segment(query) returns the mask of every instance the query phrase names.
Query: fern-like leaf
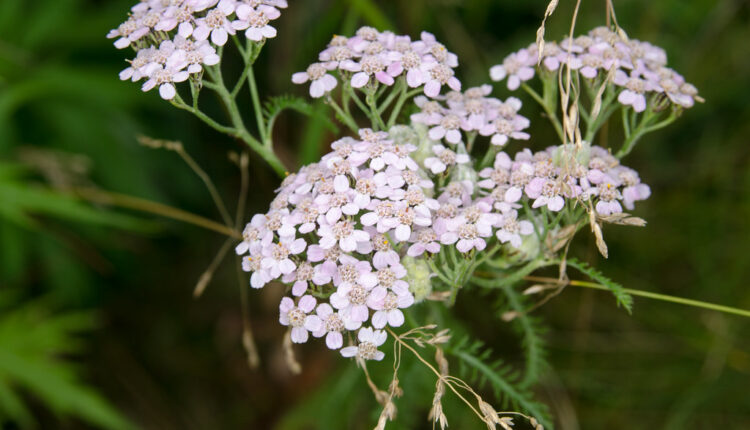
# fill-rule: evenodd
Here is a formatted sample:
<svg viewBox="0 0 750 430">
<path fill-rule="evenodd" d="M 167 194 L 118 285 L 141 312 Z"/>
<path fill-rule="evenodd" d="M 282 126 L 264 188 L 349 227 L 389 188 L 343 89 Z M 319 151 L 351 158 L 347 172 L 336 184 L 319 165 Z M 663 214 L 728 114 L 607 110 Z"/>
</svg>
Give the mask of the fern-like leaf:
<svg viewBox="0 0 750 430">
<path fill-rule="evenodd" d="M 519 385 L 519 374 L 509 365 L 498 359 L 492 360 L 492 351 L 484 346 L 480 340 L 471 342 L 469 338 L 464 338 L 454 346 L 447 348 L 446 352 L 459 360 L 459 371 L 462 377 L 467 378 L 472 383 L 477 385 L 481 388 L 489 384 L 494 395 L 501 400 L 503 408 L 519 409 L 535 418 L 547 428 L 553 428 L 547 406 L 534 400 L 532 394 L 525 388 Z"/>
<path fill-rule="evenodd" d="M 316 120 L 323 121 L 327 128 L 336 134 L 339 130 L 330 119 L 317 109 L 302 98 L 290 95 L 282 95 L 280 96 L 270 97 L 264 104 L 263 113 L 269 134 L 273 129 L 274 124 L 279 115 L 285 110 L 293 110 L 304 115 L 311 117 L 315 117 Z"/>
<path fill-rule="evenodd" d="M 575 259 L 571 259 L 567 261 L 567 265 L 573 267 L 586 275 L 595 281 L 609 289 L 615 297 L 618 306 L 622 306 L 630 314 L 632 314 L 632 309 L 633 299 L 631 295 L 625 291 L 623 286 L 606 277 L 600 272 L 586 263 Z"/>
<path fill-rule="evenodd" d="M 548 365 L 547 361 L 546 342 L 543 336 L 547 330 L 541 319 L 530 315 L 526 312 L 527 308 L 524 302 L 526 298 L 510 286 L 502 287 L 507 299 L 507 305 L 511 310 L 516 312 L 516 316 L 513 321 L 513 326 L 522 339 L 522 345 L 524 349 L 525 361 L 525 370 L 522 378 L 519 382 L 519 386 L 526 388 L 536 383 L 540 378 L 543 372 Z M 499 310 L 501 315 L 508 309 L 502 306 Z"/>
<path fill-rule="evenodd" d="M 119 430 L 132 429 L 132 425 L 96 391 L 81 380 L 79 369 L 73 362 L 60 358 L 67 355 L 80 353 L 84 344 L 78 333 L 91 329 L 95 325 L 92 313 L 52 313 L 49 306 L 43 299 L 19 305 L 2 290 L 0 296 L 0 417 L 9 418 L 22 428 L 36 428 L 37 423 L 22 394 L 28 394 L 57 415 L 76 417 L 97 428 Z"/>
</svg>

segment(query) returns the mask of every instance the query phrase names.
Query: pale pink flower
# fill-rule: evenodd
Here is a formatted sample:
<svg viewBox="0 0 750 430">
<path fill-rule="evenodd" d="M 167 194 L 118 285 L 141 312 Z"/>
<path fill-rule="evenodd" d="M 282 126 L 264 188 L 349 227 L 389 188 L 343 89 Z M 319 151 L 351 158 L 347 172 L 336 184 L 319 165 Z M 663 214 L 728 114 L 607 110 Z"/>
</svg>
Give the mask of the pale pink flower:
<svg viewBox="0 0 750 430">
<path fill-rule="evenodd" d="M 356 330 L 360 325 L 351 326 L 347 327 L 345 322 L 339 312 L 334 311 L 332 307 L 327 303 L 322 303 L 317 306 L 316 315 L 309 315 L 306 319 L 305 324 L 305 328 L 309 331 L 316 337 L 326 337 L 325 341 L 328 348 L 334 350 L 343 347 L 343 338 L 342 333 L 344 329 L 349 330 Z"/>
<path fill-rule="evenodd" d="M 271 276 L 268 274 L 267 270 L 263 269 L 262 264 L 263 257 L 259 255 L 257 256 L 243 256 L 242 265 L 243 272 L 252 272 L 250 280 L 250 284 L 252 288 L 259 289 L 272 280 Z"/>
<path fill-rule="evenodd" d="M 493 66 L 490 70 L 490 76 L 493 81 L 501 81 L 507 77 L 508 78 L 507 85 L 508 89 L 512 90 L 516 90 L 522 82 L 527 81 L 533 78 L 535 73 L 533 66 L 537 59 L 530 55 L 528 49 L 523 49 L 519 51 L 511 54 L 505 58 L 502 65 Z"/>
<path fill-rule="evenodd" d="M 208 11 L 205 17 L 196 19 L 196 27 L 191 35 L 198 41 L 206 40 L 210 36 L 211 40 L 215 45 L 222 46 L 227 42 L 229 35 L 234 35 L 235 31 L 225 13 L 220 8 L 215 8 Z"/>
<path fill-rule="evenodd" d="M 421 255 L 425 252 L 435 254 L 439 252 L 441 247 L 438 241 L 438 236 L 432 228 L 425 228 L 413 232 L 411 240 L 414 243 L 407 249 L 407 255 L 413 257 L 417 257 Z"/>
<path fill-rule="evenodd" d="M 255 9 L 244 3 L 237 8 L 236 13 L 238 19 L 232 22 L 233 29 L 238 30 L 245 30 L 245 36 L 250 40 L 259 42 L 265 39 L 273 38 L 277 35 L 277 31 L 273 26 L 269 25 L 269 21 L 276 18 L 280 15 L 279 11 L 275 8 L 266 6 Z"/>
<path fill-rule="evenodd" d="M 545 205 L 550 211 L 558 212 L 564 207 L 565 201 L 563 197 L 562 186 L 559 180 L 555 179 L 550 179 L 535 177 L 525 186 L 525 191 L 528 197 L 534 200 L 532 207 L 537 208 Z"/>
<path fill-rule="evenodd" d="M 457 154 L 453 151 L 441 145 L 434 145 L 432 148 L 436 157 L 429 157 L 424 160 L 424 166 L 429 169 L 434 174 L 438 174 L 446 171 L 446 169 L 458 164 L 463 164 L 467 163 L 471 160 L 467 154 Z"/>
<path fill-rule="evenodd" d="M 378 351 L 377 348 L 385 343 L 388 334 L 381 330 L 374 330 L 369 327 L 364 327 L 359 330 L 358 335 L 359 344 L 356 346 L 351 346 L 340 349 L 343 357 L 358 357 L 365 360 L 374 360 L 379 361 L 383 359 L 385 355 L 382 351 Z"/>
<path fill-rule="evenodd" d="M 534 231 L 534 228 L 532 223 L 526 220 L 519 221 L 517 218 L 517 212 L 513 210 L 503 214 L 498 226 L 499 228 L 496 233 L 496 237 L 503 243 L 510 243 L 514 248 L 518 248 L 521 246 L 522 240 L 521 236 L 531 235 Z"/>
<path fill-rule="evenodd" d="M 305 249 L 307 244 L 303 238 L 283 240 L 283 237 L 280 243 L 273 243 L 263 248 L 262 254 L 264 258 L 262 264 L 263 269 L 267 270 L 272 279 L 276 279 L 283 274 L 285 275 L 294 271 L 296 267 L 295 262 L 289 257 L 302 253 Z"/>
<path fill-rule="evenodd" d="M 373 289 L 368 301 L 369 306 L 376 311 L 373 315 L 371 321 L 373 327 L 379 329 L 388 325 L 392 327 L 400 327 L 404 322 L 404 316 L 401 310 L 410 307 L 414 302 L 414 297 L 410 292 L 406 291 L 397 294 L 382 287 L 377 287 Z"/>
<path fill-rule="evenodd" d="M 358 283 L 351 284 L 347 283 L 339 286 L 329 299 L 332 306 L 339 310 L 345 321 L 349 324 L 364 323 L 369 317 L 369 308 L 367 304 L 368 299 L 371 293 L 372 287 L 369 288 Z"/>
<path fill-rule="evenodd" d="M 279 322 L 283 325 L 291 327 L 291 340 L 295 343 L 304 343 L 309 339 L 309 334 L 308 330 L 305 326 L 307 315 L 315 308 L 316 302 L 315 298 L 309 295 L 306 295 L 300 298 L 299 303 L 295 305 L 294 300 L 288 297 L 282 298 L 279 308 L 280 312 Z"/>
<path fill-rule="evenodd" d="M 318 98 L 331 91 L 337 86 L 337 82 L 333 75 L 327 73 L 330 69 L 329 63 L 314 63 L 308 67 L 306 71 L 295 73 L 292 77 L 292 82 L 296 84 L 302 84 L 309 81 L 311 82 L 309 92 L 312 98 Z"/>
<path fill-rule="evenodd" d="M 454 75 L 454 71 L 447 65 L 440 63 L 434 63 L 430 65 L 429 72 L 430 75 L 424 87 L 424 94 L 430 97 L 434 98 L 438 96 L 443 85 L 446 85 L 455 91 L 461 91 L 461 83 Z"/>
<path fill-rule="evenodd" d="M 189 75 L 188 71 L 159 66 L 151 72 L 148 80 L 143 84 L 142 89 L 144 92 L 148 91 L 157 86 L 159 87 L 159 93 L 162 98 L 166 100 L 172 100 L 177 94 L 174 83 L 182 82 L 188 79 Z"/>
<path fill-rule="evenodd" d="M 346 252 L 354 251 L 357 247 L 357 242 L 369 241 L 369 234 L 362 230 L 356 229 L 354 223 L 348 220 L 341 220 L 332 225 L 325 224 L 320 226 L 317 233 L 320 238 L 319 242 L 321 247 L 328 249 L 338 244 L 341 249 Z"/>
</svg>

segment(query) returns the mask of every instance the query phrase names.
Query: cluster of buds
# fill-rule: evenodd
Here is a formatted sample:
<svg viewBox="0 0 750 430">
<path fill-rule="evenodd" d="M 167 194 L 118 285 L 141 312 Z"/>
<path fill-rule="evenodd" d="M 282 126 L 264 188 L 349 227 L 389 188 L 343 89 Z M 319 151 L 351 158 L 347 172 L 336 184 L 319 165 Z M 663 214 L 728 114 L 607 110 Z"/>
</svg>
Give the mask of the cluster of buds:
<svg viewBox="0 0 750 430">
<path fill-rule="evenodd" d="M 108 34 L 108 38 L 116 39 L 115 46 L 120 49 L 132 47 L 136 53 L 129 66 L 120 73 L 120 79 L 136 81 L 145 80 L 141 90 L 146 91 L 158 86 L 161 97 L 169 101 L 176 96 L 175 83 L 184 82 L 192 76 L 199 77 L 203 71 L 203 67 L 217 65 L 221 60 L 216 48 L 225 45 L 230 36 L 242 30 L 249 40 L 259 42 L 276 36 L 276 30 L 268 23 L 280 16 L 279 8 L 287 8 L 287 0 L 145 0 L 132 7 L 128 19 Z"/>
<path fill-rule="evenodd" d="M 522 105 L 520 100 L 514 97 L 510 97 L 504 102 L 496 98 L 488 97 L 492 89 L 490 85 L 483 85 L 479 87 L 470 88 L 463 92 L 453 91 L 439 97 L 439 101 L 431 100 L 421 96 L 416 98 L 415 102 L 421 110 L 410 117 L 413 122 L 425 124 L 430 127 L 429 137 L 434 140 L 444 140 L 448 143 L 454 145 L 464 141 L 462 132 L 491 136 L 491 145 L 504 146 L 511 139 L 527 140 L 531 136 L 523 131 L 531 124 L 528 119 L 518 114 Z"/>
<path fill-rule="evenodd" d="M 319 98 L 333 90 L 337 85 L 336 73 L 353 88 L 373 87 L 379 84 L 392 86 L 402 75 L 410 88 L 424 87 L 424 92 L 427 96 L 436 97 L 444 84 L 456 91 L 460 90 L 462 84 L 454 75 L 454 70 L 458 65 L 457 56 L 450 52 L 429 33 L 423 32 L 419 40 L 413 40 L 408 36 L 395 34 L 391 32 L 380 32 L 371 27 L 361 27 L 353 37 L 335 35 L 328 45 L 319 55 L 319 61 L 309 65 L 304 72 L 295 73 L 292 77 L 292 82 L 299 84 L 310 82 L 309 92 L 312 97 Z"/>
<path fill-rule="evenodd" d="M 696 88 L 675 71 L 667 66 L 667 55 L 663 49 L 646 42 L 625 38 L 623 33 L 613 31 L 606 27 L 599 27 L 592 30 L 587 34 L 572 39 L 567 38 L 558 43 L 554 42 L 545 42 L 540 57 L 538 45 L 534 44 L 506 57 L 502 64 L 494 66 L 490 69 L 491 78 L 495 81 L 507 80 L 507 85 L 510 90 L 515 90 L 525 81 L 532 79 L 537 71 L 542 74 L 557 71 L 563 64 L 567 64 L 573 72 L 588 81 L 610 79 L 614 85 L 620 89 L 618 100 L 622 105 L 631 106 L 637 113 L 646 110 L 649 96 L 665 96 L 673 105 L 685 108 L 691 108 L 696 101 L 702 101 Z"/>
</svg>

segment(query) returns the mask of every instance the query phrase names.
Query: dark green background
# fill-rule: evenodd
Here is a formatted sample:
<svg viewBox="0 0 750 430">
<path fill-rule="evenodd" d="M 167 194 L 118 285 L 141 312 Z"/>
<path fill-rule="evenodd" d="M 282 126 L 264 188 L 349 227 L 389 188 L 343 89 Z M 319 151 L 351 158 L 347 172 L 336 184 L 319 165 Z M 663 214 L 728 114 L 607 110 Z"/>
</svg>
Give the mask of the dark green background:
<svg viewBox="0 0 750 430">
<path fill-rule="evenodd" d="M 227 259 L 201 300 L 191 298 L 194 284 L 224 239 L 195 227 L 131 212 L 144 222 L 123 222 L 117 227 L 61 218 L 56 211 L 34 210 L 37 227 L 23 227 L 0 215 L 0 291 L 17 293 L 20 304 L 42 299 L 54 311 L 94 310 L 98 327 L 81 338 L 88 346 L 66 358 L 80 365 L 81 375 L 139 428 L 164 429 L 372 428 L 372 411 L 378 409 L 359 374 L 317 342 L 297 349 L 304 370 L 301 376 L 291 376 L 284 365 L 280 343 L 283 331 L 277 322 L 278 291 L 250 291 L 253 326 L 261 352 L 262 367 L 254 372 L 247 367 L 240 341 L 241 317 L 233 263 Z M 698 87 L 706 102 L 688 111 L 672 126 L 647 137 L 627 160 L 654 192 L 634 213 L 650 222 L 646 228 L 606 227 L 611 260 L 602 261 L 586 233 L 577 239 L 577 254 L 625 286 L 750 309 L 750 257 L 748 253 L 750 209 L 750 6 L 747 1 L 713 0 L 617 0 L 618 21 L 631 36 L 666 48 L 670 65 Z M 155 92 L 142 93 L 137 84 L 117 80 L 129 51 L 117 51 L 104 36 L 126 18 L 129 1 L 39 0 L 0 0 L 0 162 L 20 162 L 29 167 L 20 185 L 32 190 L 62 186 L 38 161 L 39 150 L 56 161 L 65 153 L 82 155 L 90 170 L 77 183 L 155 200 L 218 220 L 218 216 L 202 184 L 175 154 L 138 145 L 136 135 L 179 140 L 213 177 L 232 208 L 238 191 L 238 173 L 226 156 L 240 144 L 215 133 L 195 119 L 163 102 Z M 750 324 L 743 318 L 637 298 L 633 317 L 616 307 L 608 293 L 570 289 L 536 312 L 548 322 L 549 372 L 535 392 L 549 405 L 560 429 L 750 429 Z M 460 58 L 459 76 L 467 87 L 487 82 L 489 66 L 499 63 L 505 55 L 533 41 L 546 1 L 348 1 L 293 0 L 278 22 L 279 36 L 267 43 L 256 68 L 263 96 L 307 92 L 291 85 L 290 76 L 312 62 L 333 33 L 349 34 L 362 23 L 415 36 L 422 30 L 431 31 Z M 333 136 L 320 124 L 294 114 L 284 114 L 277 127 L 276 148 L 285 164 L 297 166 L 317 159 Z M 515 333 L 490 315 L 484 301 L 465 291 L 456 308 L 503 360 L 519 366 L 523 359 Z M 425 417 L 431 401 L 430 384 L 414 383 L 394 428 L 430 428 Z M 250 213 L 265 211 L 277 181 L 258 158 L 252 158 Z M 44 401 L 24 393 L 41 428 L 88 428 L 81 420 L 54 415 Z M 535 124 L 531 144 L 538 148 L 554 143 L 551 129 L 527 97 L 524 112 Z M 560 40 L 567 32 L 574 2 L 563 0 L 547 27 L 547 38 Z M 583 1 L 577 34 L 604 22 L 604 1 Z M 484 428 L 457 405 L 449 415 L 450 428 Z M 510 93 L 499 83 L 493 95 L 504 98 Z M 0 428 L 19 428 L 9 420 L 0 419 Z M 221 116 L 216 105 L 207 109 Z"/>
</svg>

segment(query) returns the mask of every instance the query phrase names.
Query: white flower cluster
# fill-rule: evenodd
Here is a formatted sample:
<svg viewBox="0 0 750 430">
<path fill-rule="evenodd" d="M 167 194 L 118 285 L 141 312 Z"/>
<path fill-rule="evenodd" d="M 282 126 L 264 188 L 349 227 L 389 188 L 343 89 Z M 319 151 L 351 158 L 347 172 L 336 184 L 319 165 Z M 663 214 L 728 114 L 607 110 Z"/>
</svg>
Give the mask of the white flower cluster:
<svg viewBox="0 0 750 430">
<path fill-rule="evenodd" d="M 116 39 L 115 46 L 120 49 L 132 46 L 136 52 L 136 57 L 129 61 L 130 66 L 120 73 L 120 79 L 136 81 L 145 80 L 142 89 L 146 91 L 158 86 L 161 97 L 170 101 L 176 94 L 174 83 L 183 82 L 193 75 L 201 74 L 203 67 L 219 64 L 220 59 L 215 47 L 225 45 L 229 36 L 243 30 L 247 38 L 257 42 L 276 36 L 276 30 L 268 23 L 280 16 L 279 8 L 287 8 L 287 0 L 145 0 L 132 7 L 129 18 L 116 29 L 110 31 L 106 37 Z"/>
<path fill-rule="evenodd" d="M 505 145 L 509 139 L 517 139 L 528 140 L 530 135 L 522 131 L 529 127 L 530 123 L 528 119 L 518 114 L 522 104 L 520 100 L 514 97 L 510 97 L 504 102 L 496 98 L 488 97 L 492 89 L 490 85 L 483 85 L 479 87 L 470 88 L 463 92 L 453 91 L 439 98 L 443 103 L 420 96 L 414 100 L 421 111 L 411 116 L 412 121 L 430 126 L 429 135 L 432 140 L 439 140 L 443 139 L 450 144 L 457 144 L 463 140 L 461 132 L 476 132 L 484 136 L 491 136 L 491 144 L 501 146 Z M 437 173 L 433 168 L 433 173 Z"/>
<path fill-rule="evenodd" d="M 605 149 L 597 146 L 589 147 L 577 152 L 573 149 L 567 150 L 563 147 L 557 146 L 535 153 L 527 149 L 516 153 L 514 161 L 503 151 L 497 154 L 493 168 L 486 168 L 479 172 L 481 180 L 477 184 L 488 192 L 497 206 L 504 207 L 516 207 L 523 197 L 530 199 L 532 208 L 546 207 L 549 211 L 558 212 L 564 208 L 566 200 L 585 200 L 594 199 L 595 210 L 601 215 L 610 215 L 623 212 L 622 203 L 629 210 L 633 209 L 635 201 L 647 199 L 650 195 L 650 189 L 647 184 L 642 184 L 636 171 L 621 165 L 618 160 Z"/>
<path fill-rule="evenodd" d="M 519 249 L 524 237 L 535 233 L 531 220 L 519 219 L 518 209 L 526 198 L 534 209 L 542 207 L 554 212 L 562 210 L 567 200 L 595 200 L 596 211 L 603 215 L 622 212 L 622 204 L 631 209 L 634 202 L 649 197 L 649 187 L 641 183 L 636 172 L 622 165 L 602 147 L 592 147 L 577 151 L 554 147 L 534 154 L 528 149 L 518 152 L 513 160 L 504 152 L 497 153 L 493 167 L 478 172 L 479 182 L 460 178 L 458 164 L 469 164 L 468 154 L 459 155 L 439 144 L 436 157 L 427 157 L 421 166 L 409 155 L 417 149 L 413 144 L 395 144 L 388 133 L 362 129 L 359 140 L 347 136 L 331 144 L 333 151 L 284 180 L 266 214 L 255 215 L 243 231 L 243 240 L 235 249 L 243 258 L 243 269 L 251 273 L 251 287 L 261 288 L 276 279 L 289 287 L 291 295 L 280 303 L 280 323 L 291 328 L 292 342 L 305 343 L 311 335 L 325 338 L 329 349 L 340 349 L 342 356 L 381 360 L 384 354 L 377 349 L 386 339 L 384 326 L 399 327 L 405 322 L 402 310 L 416 302 L 401 258 L 422 258 L 438 253 L 445 246 L 453 246 L 461 253 L 483 252 L 494 235 L 500 243 Z M 343 348 L 345 331 L 358 331 L 359 344 Z M 444 178 L 455 178 L 443 186 Z M 434 173 L 430 181 L 426 168 Z M 319 303 L 316 297 L 328 300 Z"/>
<path fill-rule="evenodd" d="M 404 76 L 409 87 L 416 88 L 424 85 L 424 93 L 432 98 L 438 96 L 443 84 L 459 92 L 462 83 L 454 76 L 454 70 L 458 65 L 457 56 L 450 52 L 429 33 L 423 31 L 419 40 L 412 41 L 409 36 L 395 34 L 391 32 L 380 32 L 371 27 L 361 27 L 353 37 L 335 35 L 326 48 L 319 55 L 319 62 L 313 63 L 303 72 L 295 73 L 292 77 L 292 82 L 299 84 L 310 82 L 309 92 L 312 97 L 319 98 L 333 90 L 337 85 L 337 80 L 331 72 L 336 72 L 354 88 L 362 88 L 369 84 L 374 85 L 380 84 L 391 86 L 399 76 Z"/>
<path fill-rule="evenodd" d="M 439 203 L 427 197 L 426 192 L 431 183 L 420 176 L 418 164 L 408 155 L 417 148 L 412 145 L 395 145 L 385 133 L 362 129 L 360 133 L 361 141 L 347 137 L 332 143 L 333 152 L 326 155 L 320 162 L 305 167 L 285 179 L 268 213 L 254 216 L 244 232 L 244 241 L 236 248 L 239 254 L 249 253 L 243 260 L 244 270 L 253 272 L 250 285 L 258 289 L 276 278 L 291 286 L 291 293 L 297 300 L 287 297 L 280 303 L 281 323 L 292 327 L 292 341 L 299 343 L 307 341 L 309 332 L 318 337 L 326 336 L 326 345 L 333 350 L 341 348 L 345 331 L 359 330 L 359 346 L 341 349 L 345 356 L 358 355 L 365 359 L 381 359 L 383 355 L 376 348 L 385 341 L 385 333 L 379 330 L 387 325 L 398 327 L 405 321 L 401 309 L 412 306 L 414 298 L 405 279 L 406 271 L 394 246 L 417 241 L 418 230 L 432 224 L 431 208 L 437 208 Z M 330 302 L 317 304 L 310 293 L 328 296 Z"/>
<path fill-rule="evenodd" d="M 566 63 L 583 78 L 590 80 L 606 77 L 614 69 L 613 83 L 622 89 L 617 98 L 620 103 L 631 107 L 637 112 L 643 112 L 647 106 L 647 96 L 663 94 L 675 105 L 685 108 L 692 107 L 696 101 L 702 101 L 696 88 L 675 71 L 667 66 L 667 53 L 661 48 L 648 43 L 633 39 L 625 40 L 615 32 L 605 27 L 598 27 L 588 33 L 571 40 L 567 38 L 559 43 L 545 42 L 542 54 L 541 72 L 558 70 L 561 65 Z M 522 83 L 534 77 L 539 55 L 537 44 L 533 44 L 507 56 L 502 64 L 494 66 L 490 69 L 490 76 L 496 82 L 507 78 L 507 87 L 511 90 L 517 89 Z"/>
</svg>

